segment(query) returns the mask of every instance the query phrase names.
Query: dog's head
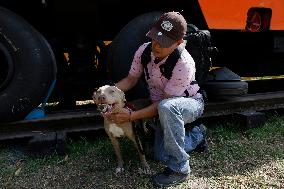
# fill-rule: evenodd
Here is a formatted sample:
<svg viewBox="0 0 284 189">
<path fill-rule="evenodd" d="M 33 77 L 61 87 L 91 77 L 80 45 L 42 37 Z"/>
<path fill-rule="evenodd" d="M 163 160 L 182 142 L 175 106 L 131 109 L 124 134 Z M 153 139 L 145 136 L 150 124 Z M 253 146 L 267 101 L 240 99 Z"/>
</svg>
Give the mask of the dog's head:
<svg viewBox="0 0 284 189">
<path fill-rule="evenodd" d="M 125 104 L 126 101 L 124 92 L 117 88 L 118 87 L 107 85 L 105 85 L 99 88 L 95 91 L 94 92 L 92 97 L 100 112 L 103 113 L 111 112 L 114 108 L 122 108 L 126 105 Z"/>
</svg>

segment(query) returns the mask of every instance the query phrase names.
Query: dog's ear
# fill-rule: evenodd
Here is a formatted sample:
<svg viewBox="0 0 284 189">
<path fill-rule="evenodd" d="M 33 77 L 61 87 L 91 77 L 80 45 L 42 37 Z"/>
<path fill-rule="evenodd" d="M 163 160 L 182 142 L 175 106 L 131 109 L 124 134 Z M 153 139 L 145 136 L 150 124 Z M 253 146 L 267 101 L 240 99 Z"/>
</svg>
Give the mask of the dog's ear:
<svg viewBox="0 0 284 189">
<path fill-rule="evenodd" d="M 122 90 L 122 99 L 124 103 L 126 103 L 126 99 L 125 94 Z"/>
<path fill-rule="evenodd" d="M 126 102 L 125 93 L 121 90 L 115 86 L 115 89 L 116 87 L 119 92 L 121 101 L 124 103 Z"/>
</svg>

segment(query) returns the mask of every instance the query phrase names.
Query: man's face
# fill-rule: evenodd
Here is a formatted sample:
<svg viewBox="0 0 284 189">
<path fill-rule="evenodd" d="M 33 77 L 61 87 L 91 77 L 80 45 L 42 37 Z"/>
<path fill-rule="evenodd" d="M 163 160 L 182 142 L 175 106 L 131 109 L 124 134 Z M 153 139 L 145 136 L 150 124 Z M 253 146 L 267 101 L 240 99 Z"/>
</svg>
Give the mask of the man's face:
<svg viewBox="0 0 284 189">
<path fill-rule="evenodd" d="M 171 46 L 166 48 L 161 47 L 159 43 L 157 41 L 153 40 L 152 41 L 152 52 L 154 55 L 154 56 L 160 60 L 161 60 L 166 57 L 174 51 L 179 45 L 180 44 L 184 41 L 181 39 L 182 40 L 178 41 Z"/>
</svg>

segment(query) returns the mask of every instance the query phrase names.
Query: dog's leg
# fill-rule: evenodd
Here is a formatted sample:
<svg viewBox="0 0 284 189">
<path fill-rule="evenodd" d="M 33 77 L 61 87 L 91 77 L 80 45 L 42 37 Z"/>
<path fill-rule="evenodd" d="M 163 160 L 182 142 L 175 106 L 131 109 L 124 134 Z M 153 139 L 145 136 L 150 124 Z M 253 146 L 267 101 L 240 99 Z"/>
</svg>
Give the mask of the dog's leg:
<svg viewBox="0 0 284 189">
<path fill-rule="evenodd" d="M 111 142 L 113 146 L 117 159 L 118 165 L 115 172 L 118 173 L 120 173 L 124 171 L 123 164 L 124 164 L 121 154 L 119 143 L 118 139 L 110 135 L 109 134 L 111 141 Z"/>
<path fill-rule="evenodd" d="M 137 138 L 136 140 L 134 133 L 133 133 L 129 135 L 128 134 L 128 138 L 134 143 L 134 145 L 138 152 L 140 160 L 142 164 L 142 172 L 146 174 L 151 174 L 151 171 L 149 166 L 146 160 L 145 155 L 143 151 L 144 151 L 142 145 L 141 147 L 141 143 L 138 144 L 137 141 L 137 139 L 140 140 Z"/>
</svg>

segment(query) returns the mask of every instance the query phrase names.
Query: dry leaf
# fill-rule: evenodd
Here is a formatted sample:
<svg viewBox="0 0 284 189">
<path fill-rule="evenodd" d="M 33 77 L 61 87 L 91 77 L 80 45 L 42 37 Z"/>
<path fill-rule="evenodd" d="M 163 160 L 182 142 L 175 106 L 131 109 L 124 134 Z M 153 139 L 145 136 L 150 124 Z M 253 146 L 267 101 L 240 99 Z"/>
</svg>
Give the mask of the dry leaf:
<svg viewBox="0 0 284 189">
<path fill-rule="evenodd" d="M 21 170 L 21 168 L 18 168 L 15 172 L 15 176 L 18 176 L 20 174 Z"/>
</svg>

